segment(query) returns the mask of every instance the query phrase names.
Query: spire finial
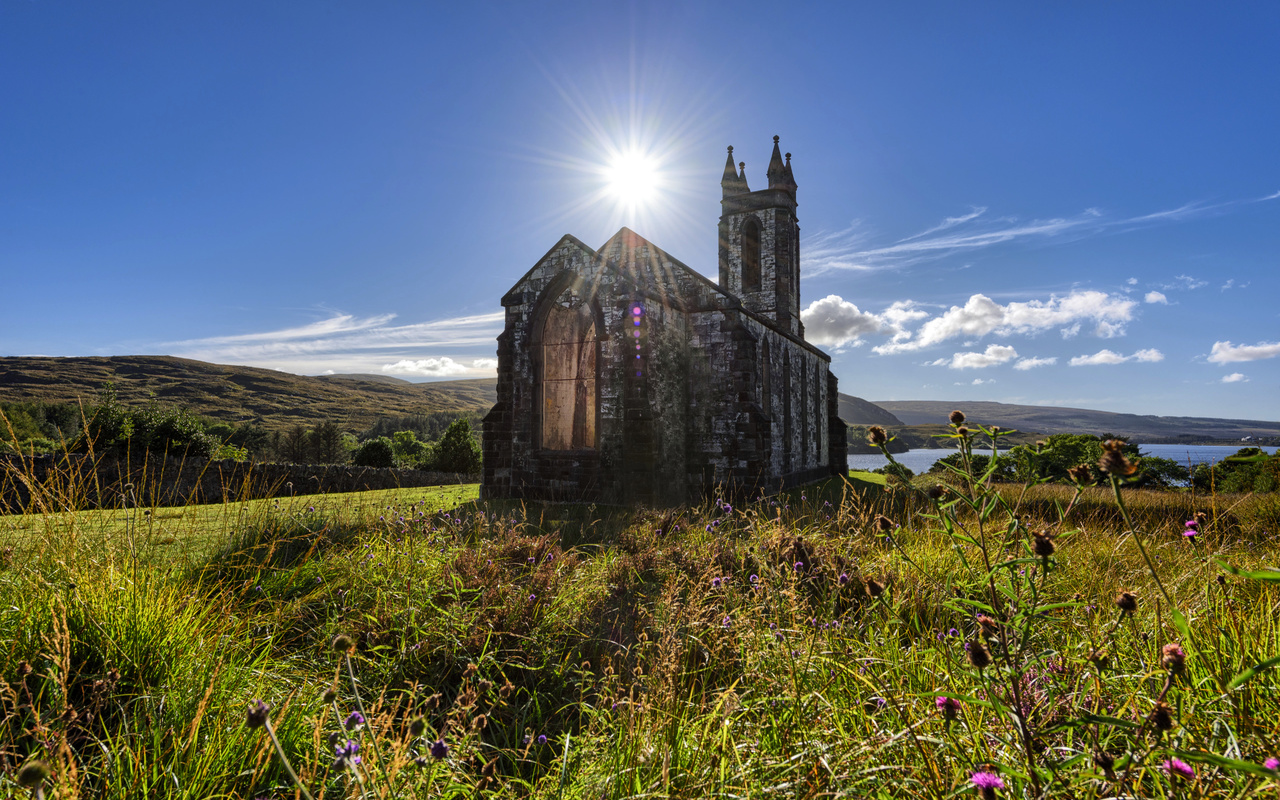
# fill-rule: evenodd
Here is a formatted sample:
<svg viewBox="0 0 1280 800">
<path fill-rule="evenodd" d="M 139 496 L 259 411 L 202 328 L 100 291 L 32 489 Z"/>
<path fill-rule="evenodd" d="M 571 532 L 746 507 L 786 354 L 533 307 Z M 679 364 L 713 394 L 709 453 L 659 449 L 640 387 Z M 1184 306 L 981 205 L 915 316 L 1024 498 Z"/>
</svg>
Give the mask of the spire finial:
<svg viewBox="0 0 1280 800">
<path fill-rule="evenodd" d="M 774 135 L 773 140 L 775 144 L 779 143 L 780 139 L 779 135 Z"/>
<path fill-rule="evenodd" d="M 790 162 L 792 155 L 789 151 L 785 155 L 786 162 L 789 167 L 790 163 Z"/>
<path fill-rule="evenodd" d="M 730 156 L 732 155 L 734 149 L 732 145 L 729 145 L 727 149 Z"/>
</svg>

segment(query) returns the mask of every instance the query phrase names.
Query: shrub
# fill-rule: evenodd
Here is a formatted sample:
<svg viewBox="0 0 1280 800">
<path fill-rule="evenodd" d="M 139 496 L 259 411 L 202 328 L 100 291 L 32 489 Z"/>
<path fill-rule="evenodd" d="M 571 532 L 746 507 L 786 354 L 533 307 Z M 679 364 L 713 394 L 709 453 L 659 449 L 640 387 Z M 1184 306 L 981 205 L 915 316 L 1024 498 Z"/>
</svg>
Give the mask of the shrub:
<svg viewBox="0 0 1280 800">
<path fill-rule="evenodd" d="M 395 467 L 395 454 L 393 443 L 385 437 L 379 437 L 363 444 L 355 452 L 353 462 L 356 466 L 382 468 Z"/>
<path fill-rule="evenodd" d="M 437 446 L 433 467 L 437 470 L 470 474 L 478 473 L 481 469 L 481 451 L 467 419 L 463 418 L 452 423 L 441 438 Z"/>
</svg>

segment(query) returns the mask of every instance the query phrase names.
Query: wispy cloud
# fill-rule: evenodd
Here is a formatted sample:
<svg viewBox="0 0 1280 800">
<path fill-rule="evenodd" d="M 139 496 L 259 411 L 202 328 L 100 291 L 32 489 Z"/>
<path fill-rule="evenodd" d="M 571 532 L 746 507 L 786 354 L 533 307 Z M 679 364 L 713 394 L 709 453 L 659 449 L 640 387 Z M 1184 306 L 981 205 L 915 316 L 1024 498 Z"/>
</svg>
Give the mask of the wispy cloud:
<svg viewBox="0 0 1280 800">
<path fill-rule="evenodd" d="M 1156 225 L 1171 224 L 1225 212 L 1230 207 L 1278 199 L 1280 192 L 1265 197 L 1216 203 L 1193 201 L 1176 207 L 1133 216 L 1113 218 L 1094 207 L 1069 216 L 1023 221 L 1010 217 L 988 218 L 987 207 L 973 207 L 968 213 L 943 219 L 940 223 L 887 244 L 875 245 L 876 234 L 858 221 L 841 231 L 820 231 L 806 237 L 802 244 L 805 274 L 816 275 L 839 270 L 864 271 L 899 268 L 960 252 L 971 251 L 1019 241 L 1046 241 L 1069 235 L 1078 237 Z"/>
<path fill-rule="evenodd" d="M 256 366 L 315 375 L 329 369 L 339 372 L 381 372 L 386 366 L 423 364 L 415 367 L 402 366 L 388 372 L 427 377 L 493 374 L 492 359 L 474 358 L 494 351 L 494 340 L 501 331 L 504 312 L 457 317 L 393 326 L 394 313 L 361 318 L 341 313 L 304 325 L 273 330 L 226 335 L 166 343 L 165 348 L 179 356 L 213 362 Z"/>
<path fill-rule="evenodd" d="M 1211 354 L 1207 357 L 1209 362 L 1220 364 L 1261 360 L 1280 356 L 1280 342 L 1274 343 L 1261 342 L 1256 345 L 1235 345 L 1229 341 L 1217 341 L 1212 347 Z"/>
<path fill-rule="evenodd" d="M 1043 366 L 1054 365 L 1057 361 L 1057 357 L 1032 357 L 1020 359 L 1014 366 L 1014 370 L 1025 371 Z"/>
<path fill-rule="evenodd" d="M 1250 380 L 1242 373 L 1237 372 L 1221 377 L 1221 383 L 1228 383 L 1247 382 Z"/>
<path fill-rule="evenodd" d="M 1114 365 L 1132 361 L 1152 363 L 1162 361 L 1165 357 L 1158 349 L 1146 349 L 1140 350 L 1129 356 L 1124 356 L 1108 349 L 1104 349 L 1092 355 L 1084 355 L 1071 358 L 1069 363 L 1071 366 Z"/>
</svg>

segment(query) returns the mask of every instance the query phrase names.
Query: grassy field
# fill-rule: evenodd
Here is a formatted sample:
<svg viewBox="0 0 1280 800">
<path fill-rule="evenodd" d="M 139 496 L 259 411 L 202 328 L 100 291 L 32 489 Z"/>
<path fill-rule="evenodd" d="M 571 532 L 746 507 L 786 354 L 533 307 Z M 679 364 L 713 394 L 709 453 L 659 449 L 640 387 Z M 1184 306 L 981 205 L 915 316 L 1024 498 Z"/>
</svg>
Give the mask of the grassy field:
<svg viewBox="0 0 1280 800">
<path fill-rule="evenodd" d="M 947 490 L 829 482 L 771 498 L 669 510 L 475 502 L 475 486 L 297 498 L 220 506 L 0 517 L 0 717 L 0 794 L 19 794 L 18 768 L 37 759 L 50 768 L 46 797 L 452 797 L 625 798 L 654 797 L 1275 797 L 1278 782 L 1266 759 L 1280 756 L 1280 585 L 1266 569 L 1276 563 L 1280 507 L 1273 499 L 1122 490 L 1123 511 L 1106 488 L 989 486 L 957 477 Z M 267 731 L 274 734 L 308 795 L 297 789 Z M 1199 511 L 1198 536 L 1183 535 Z"/>
</svg>

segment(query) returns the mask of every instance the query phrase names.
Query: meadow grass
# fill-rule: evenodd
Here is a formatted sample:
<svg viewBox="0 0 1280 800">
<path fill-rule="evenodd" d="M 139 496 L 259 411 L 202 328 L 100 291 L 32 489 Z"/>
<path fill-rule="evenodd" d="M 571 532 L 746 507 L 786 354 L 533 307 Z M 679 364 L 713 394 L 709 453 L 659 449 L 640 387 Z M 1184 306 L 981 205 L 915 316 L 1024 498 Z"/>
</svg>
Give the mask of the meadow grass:
<svg viewBox="0 0 1280 800">
<path fill-rule="evenodd" d="M 294 498 L 235 504 L 0 517 L 3 559 L 0 569 L 0 790 L 19 795 L 18 769 L 38 759 L 52 770 L 43 790 L 49 797 L 467 797 L 608 798 L 669 797 L 1275 797 L 1277 781 L 1266 760 L 1280 754 L 1279 637 L 1274 500 L 1122 489 L 1128 523 L 1106 488 L 987 486 L 979 476 L 950 476 L 954 488 L 928 494 L 932 481 L 877 487 L 835 479 L 770 497 L 665 510 L 475 501 L 476 486 Z M 1206 514 L 1196 538 L 1182 535 L 1196 511 Z"/>
</svg>

